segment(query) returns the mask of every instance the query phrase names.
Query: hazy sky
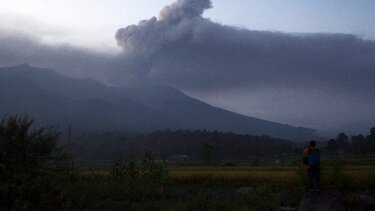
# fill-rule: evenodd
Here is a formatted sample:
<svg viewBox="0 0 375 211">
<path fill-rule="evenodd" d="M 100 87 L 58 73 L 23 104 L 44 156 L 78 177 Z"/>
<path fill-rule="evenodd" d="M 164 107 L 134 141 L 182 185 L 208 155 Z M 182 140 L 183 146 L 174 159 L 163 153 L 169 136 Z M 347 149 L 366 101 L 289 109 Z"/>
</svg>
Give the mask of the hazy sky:
<svg viewBox="0 0 375 211">
<path fill-rule="evenodd" d="M 364 129 L 375 123 L 375 49 L 375 0 L 212 0 L 212 9 L 210 0 L 30 0 L 0 0 L 0 66 L 17 64 L 27 62 L 37 66 L 50 68 L 70 76 L 92 78 L 114 85 L 119 85 L 155 83 L 175 87 L 192 96 L 216 106 L 250 116 L 294 125 L 325 129 L 347 124 L 349 128 L 366 122 Z M 66 43 L 71 45 L 46 45 L 45 43 Z"/>
<path fill-rule="evenodd" d="M 48 42 L 66 42 L 87 47 L 115 51 L 119 50 L 114 39 L 114 34 L 118 28 L 133 24 L 137 24 L 140 20 L 147 19 L 153 16 L 157 16 L 161 8 L 173 2 L 173 0 L 0 0 L 0 27 L 10 28 L 33 33 L 33 29 L 41 30 L 38 35 Z M 367 39 L 375 39 L 375 1 L 369 0 L 253 0 L 213 0 L 213 8 L 205 12 L 204 16 L 209 18 L 219 23 L 256 30 L 273 30 L 287 32 L 326 32 L 355 34 Z"/>
</svg>

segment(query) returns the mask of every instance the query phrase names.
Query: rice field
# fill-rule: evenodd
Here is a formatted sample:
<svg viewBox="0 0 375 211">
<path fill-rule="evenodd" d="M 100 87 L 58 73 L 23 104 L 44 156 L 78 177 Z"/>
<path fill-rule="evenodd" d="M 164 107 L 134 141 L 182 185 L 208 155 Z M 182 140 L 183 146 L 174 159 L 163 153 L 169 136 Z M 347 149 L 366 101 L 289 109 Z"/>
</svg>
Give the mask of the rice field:
<svg viewBox="0 0 375 211">
<path fill-rule="evenodd" d="M 270 182 L 293 183 L 296 181 L 298 182 L 297 168 L 291 167 L 280 168 L 264 167 L 237 167 L 233 168 L 211 167 L 192 167 L 188 168 L 175 168 L 169 169 L 169 177 L 170 181 L 177 183 L 187 184 L 206 183 L 217 183 L 244 184 L 249 183 Z"/>
<path fill-rule="evenodd" d="M 175 183 L 188 184 L 210 183 L 229 184 L 239 185 L 263 182 L 270 183 L 279 183 L 287 185 L 298 185 L 301 181 L 301 174 L 305 171 L 299 167 L 236 167 L 232 168 L 216 167 L 188 167 L 186 168 L 173 168 L 169 169 L 169 180 Z M 375 185 L 375 165 L 373 166 L 350 166 L 342 167 L 341 171 L 345 180 L 349 182 L 350 187 L 355 186 L 362 187 Z M 334 167 L 323 167 L 321 172 L 322 178 L 322 183 L 329 183 L 333 179 L 335 172 Z"/>
<path fill-rule="evenodd" d="M 302 180 L 306 179 L 305 170 L 300 166 L 269 166 L 253 167 L 249 166 L 227 167 L 199 166 L 199 167 L 190 166 L 192 167 L 168 167 L 168 180 L 173 184 L 206 184 L 229 185 L 244 185 L 260 183 L 265 183 L 282 184 L 286 186 L 293 186 L 301 184 Z M 332 180 L 342 179 L 341 183 L 347 183 L 346 186 L 354 189 L 360 188 L 361 189 L 368 187 L 375 188 L 375 165 L 353 165 L 349 166 L 343 166 L 338 173 L 334 166 L 326 166 L 321 169 L 322 184 L 327 186 L 332 183 L 337 182 Z M 108 174 L 109 170 L 95 170 L 94 173 L 98 176 L 104 176 Z M 91 174 L 94 171 L 83 171 L 81 175 Z"/>
<path fill-rule="evenodd" d="M 84 170 L 80 171 L 81 178 L 76 182 L 71 184 L 71 188 L 67 190 L 67 195 L 71 196 L 72 207 L 88 207 L 94 209 L 111 206 L 124 210 L 264 210 L 272 207 L 275 210 L 280 210 L 280 204 L 288 204 L 297 207 L 306 190 L 306 172 L 303 166 L 262 166 L 256 167 L 243 165 L 232 167 L 206 166 L 167 166 L 168 174 L 168 181 L 163 192 L 156 192 L 152 195 L 147 195 L 147 183 L 143 185 L 143 179 L 139 180 L 134 190 L 129 188 L 126 183 L 118 183 L 111 180 L 109 174 L 109 169 Z M 358 191 L 375 190 L 375 165 L 339 165 L 330 163 L 321 168 L 322 190 L 327 191 L 334 189 L 343 192 L 353 207 L 362 206 L 362 201 L 356 201 Z M 236 194 L 243 187 L 254 187 L 254 192 L 246 197 Z"/>
</svg>

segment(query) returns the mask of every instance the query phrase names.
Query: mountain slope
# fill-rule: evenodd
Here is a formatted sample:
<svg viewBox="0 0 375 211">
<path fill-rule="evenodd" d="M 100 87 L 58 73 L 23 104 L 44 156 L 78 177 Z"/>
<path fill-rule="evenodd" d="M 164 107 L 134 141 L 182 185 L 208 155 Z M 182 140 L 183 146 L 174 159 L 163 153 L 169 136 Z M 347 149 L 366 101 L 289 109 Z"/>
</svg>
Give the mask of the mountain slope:
<svg viewBox="0 0 375 211">
<path fill-rule="evenodd" d="M 128 88 L 122 87 L 112 87 L 90 80 L 75 79 L 62 76 L 50 70 L 31 67 L 26 64 L 14 67 L 0 68 L 0 115 L 13 114 L 27 114 L 35 118 L 41 124 L 57 124 L 63 126 L 71 123 L 75 130 L 91 131 L 108 131 L 119 130 L 147 132 L 162 129 L 201 129 L 227 131 L 257 135 L 265 135 L 294 140 L 299 140 L 311 137 L 314 131 L 306 128 L 299 128 L 249 117 L 241 115 L 218 108 L 212 106 L 190 97 L 171 87 L 157 86 L 148 86 Z"/>
</svg>

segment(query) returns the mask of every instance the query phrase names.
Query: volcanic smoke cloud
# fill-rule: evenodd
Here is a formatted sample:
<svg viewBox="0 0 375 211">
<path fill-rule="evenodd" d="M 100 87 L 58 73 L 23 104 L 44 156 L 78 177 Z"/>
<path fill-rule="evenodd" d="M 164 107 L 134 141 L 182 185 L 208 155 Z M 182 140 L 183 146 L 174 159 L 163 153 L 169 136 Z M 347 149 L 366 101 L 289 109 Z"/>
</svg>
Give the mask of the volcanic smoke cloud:
<svg viewBox="0 0 375 211">
<path fill-rule="evenodd" d="M 354 85 L 360 89 L 359 85 L 369 84 L 374 81 L 368 81 L 369 76 L 375 76 L 374 70 L 375 64 L 375 42 L 363 40 L 352 35 L 338 34 L 304 34 L 294 35 L 279 33 L 241 29 L 221 25 L 202 17 L 204 10 L 212 7 L 211 0 L 179 0 L 171 5 L 164 8 L 160 13 L 159 18 L 154 17 L 148 20 L 143 20 L 137 25 L 132 25 L 118 30 L 115 36 L 119 45 L 124 49 L 124 60 L 136 62 L 140 64 L 130 66 L 138 68 L 131 71 L 138 72 L 157 82 L 177 86 L 184 89 L 214 89 L 241 85 L 250 87 L 276 85 L 291 89 L 309 87 L 327 86 L 331 83 L 342 88 Z M 124 68 L 124 71 L 130 71 L 129 68 Z M 359 79 L 353 81 L 353 77 Z"/>
<path fill-rule="evenodd" d="M 115 85 L 124 85 L 154 83 L 175 87 L 194 97 L 218 106 L 248 115 L 280 122 L 317 128 L 335 127 L 343 123 L 372 121 L 375 125 L 375 43 L 352 35 L 344 34 L 293 34 L 264 31 L 256 31 L 228 26 L 213 22 L 201 15 L 212 6 L 211 0 L 179 0 L 163 9 L 158 16 L 118 30 L 115 37 L 119 46 L 124 49 L 120 55 L 108 55 L 91 52 L 69 46 L 53 47 L 40 44 L 32 35 L 9 34 L 0 30 L 0 65 L 6 65 L 27 62 L 37 66 L 48 67 L 73 76 L 94 78 Z"/>
<path fill-rule="evenodd" d="M 250 115 L 257 115 L 253 112 L 242 112 L 246 110 L 262 111 L 259 116 L 288 122 L 287 118 L 296 117 L 290 123 L 300 122 L 304 124 L 318 127 L 324 125 L 336 125 L 349 119 L 356 119 L 360 121 L 369 117 L 371 107 L 375 107 L 375 43 L 352 35 L 342 34 L 289 34 L 276 32 L 254 31 L 222 25 L 201 16 L 205 10 L 212 7 L 211 0 L 179 0 L 161 11 L 159 17 L 141 21 L 138 25 L 132 25 L 118 30 L 116 34 L 117 44 L 123 48 L 123 60 L 126 68 L 122 70 L 140 77 L 132 77 L 146 81 L 173 86 L 208 102 Z M 316 120 L 317 116 L 333 116 L 327 120 Z M 119 81 L 122 77 L 113 77 Z M 374 111 L 370 116 L 375 116 Z"/>
<path fill-rule="evenodd" d="M 154 54 L 159 54 L 165 47 L 186 42 L 192 42 L 196 37 L 198 35 L 196 30 L 198 30 L 206 20 L 201 17 L 204 11 L 212 6 L 211 0 L 180 0 L 164 8 L 160 13 L 159 18 L 153 17 L 151 19 L 142 21 L 137 25 L 132 25 L 118 30 L 115 36 L 118 44 L 123 48 L 126 59 L 126 70 L 144 76 L 148 75 L 149 71 L 152 69 Z"/>
<path fill-rule="evenodd" d="M 161 11 L 158 19 L 154 17 L 148 20 L 141 21 L 138 25 L 132 25 L 118 30 L 115 37 L 117 38 L 118 45 L 124 48 L 125 52 L 138 53 L 152 53 L 163 47 L 163 44 L 167 44 L 171 42 L 175 42 L 188 41 L 192 39 L 194 35 L 194 31 L 196 28 L 194 25 L 198 26 L 205 21 L 201 16 L 205 9 L 211 8 L 212 4 L 210 0 L 180 0 L 166 7 Z"/>
</svg>

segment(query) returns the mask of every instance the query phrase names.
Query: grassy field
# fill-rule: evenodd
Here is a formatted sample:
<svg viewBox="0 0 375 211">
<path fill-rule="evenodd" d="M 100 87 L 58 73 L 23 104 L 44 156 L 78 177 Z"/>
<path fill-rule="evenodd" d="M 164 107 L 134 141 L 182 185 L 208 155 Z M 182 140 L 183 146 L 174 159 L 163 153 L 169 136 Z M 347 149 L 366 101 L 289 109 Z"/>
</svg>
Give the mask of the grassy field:
<svg viewBox="0 0 375 211">
<path fill-rule="evenodd" d="M 267 209 L 279 210 L 282 204 L 287 204 L 296 207 L 305 193 L 306 182 L 307 178 L 305 169 L 300 165 L 285 166 L 277 165 L 261 166 L 257 167 L 246 165 L 231 167 L 221 167 L 217 164 L 209 166 L 179 166 L 173 165 L 167 166 L 168 174 L 166 187 L 161 193 L 156 188 L 150 196 L 144 192 L 147 188 L 141 180 L 133 190 L 125 183 L 112 182 L 109 169 L 83 170 L 79 172 L 79 179 L 66 192 L 70 197 L 71 208 L 86 209 L 102 209 L 151 210 L 269 210 Z M 355 205 L 363 203 L 357 200 L 355 193 L 361 190 L 375 190 L 375 166 L 370 160 L 374 157 L 370 157 L 364 162 L 358 162 L 354 156 L 343 159 L 323 159 L 323 165 L 321 170 L 323 191 L 334 189 L 342 191 Z M 244 186 L 254 188 L 254 193 L 244 196 L 237 195 L 237 190 Z"/>
<path fill-rule="evenodd" d="M 187 184 L 216 183 L 220 184 L 224 183 L 228 184 L 239 185 L 263 182 L 272 183 L 280 183 L 288 185 L 299 185 L 301 177 L 299 174 L 303 173 L 302 167 L 293 167 L 287 166 L 289 167 L 195 167 L 173 168 L 169 168 L 169 178 L 171 182 L 182 184 Z M 375 165 L 368 165 L 366 166 L 344 166 L 335 173 L 344 174 L 342 175 L 338 175 L 351 182 L 347 184 L 350 188 L 364 188 L 375 185 Z M 335 167 L 333 166 L 322 167 L 321 176 L 322 174 L 322 183 L 325 184 L 332 183 L 334 178 Z"/>
<path fill-rule="evenodd" d="M 292 186 L 299 185 L 303 182 L 305 175 L 304 167 L 295 162 L 287 166 L 279 165 L 250 166 L 243 163 L 239 166 L 229 167 L 221 167 L 218 162 L 211 165 L 195 165 L 187 166 L 167 165 L 168 175 L 168 180 L 173 184 L 227 184 L 236 186 L 257 183 L 274 183 Z M 358 189 L 375 188 L 375 156 L 368 156 L 364 157 L 358 156 L 348 156 L 337 159 L 326 157 L 322 158 L 322 171 L 321 169 L 322 184 L 328 188 L 336 182 L 346 183 L 344 188 Z M 107 175 L 109 170 L 105 168 L 90 171 L 86 169 L 80 172 L 84 175 L 91 173 L 102 175 Z"/>
</svg>

